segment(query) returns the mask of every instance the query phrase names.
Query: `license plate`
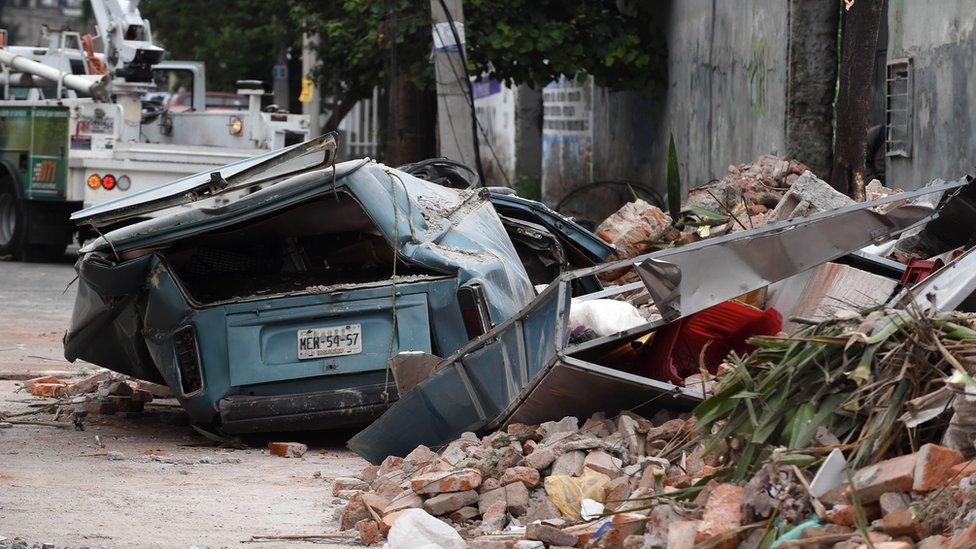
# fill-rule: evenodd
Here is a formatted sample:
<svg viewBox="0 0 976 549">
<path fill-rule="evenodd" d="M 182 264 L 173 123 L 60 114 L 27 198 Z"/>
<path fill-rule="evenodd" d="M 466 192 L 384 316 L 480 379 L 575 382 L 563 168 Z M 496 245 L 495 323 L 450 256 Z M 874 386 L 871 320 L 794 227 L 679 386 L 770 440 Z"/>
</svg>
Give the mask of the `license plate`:
<svg viewBox="0 0 976 549">
<path fill-rule="evenodd" d="M 341 326 L 334 326 L 322 328 L 299 330 L 297 334 L 298 344 L 298 359 L 310 359 L 362 353 L 362 332 L 360 323 Z"/>
</svg>

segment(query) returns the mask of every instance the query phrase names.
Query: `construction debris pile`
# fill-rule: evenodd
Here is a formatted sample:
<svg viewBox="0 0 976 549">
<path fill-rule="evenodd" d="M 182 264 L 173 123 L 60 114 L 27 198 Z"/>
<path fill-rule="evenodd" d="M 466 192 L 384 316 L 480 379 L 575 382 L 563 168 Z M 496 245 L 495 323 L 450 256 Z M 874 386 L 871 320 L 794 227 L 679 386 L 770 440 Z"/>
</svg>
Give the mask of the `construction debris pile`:
<svg viewBox="0 0 976 549">
<path fill-rule="evenodd" d="M 388 457 L 356 478 L 336 479 L 332 495 L 348 500 L 339 518 L 342 530 L 356 530 L 365 545 L 386 542 L 391 549 L 423 545 L 478 548 L 583 547 L 621 548 L 692 547 L 820 547 L 847 548 L 976 547 L 976 315 L 956 310 L 964 296 L 936 299 L 922 281 L 965 254 L 966 245 L 948 256 L 945 227 L 928 226 L 902 239 L 909 244 L 859 251 L 871 272 L 833 261 L 809 267 L 770 285 L 639 333 L 649 300 L 638 282 L 614 299 L 573 300 L 568 340 L 586 342 L 595 336 L 578 339 L 579 323 L 602 337 L 634 328 L 636 337 L 585 355 L 590 362 L 698 391 L 701 399 L 691 413 L 670 411 L 666 399 L 618 412 L 619 407 L 581 420 L 573 416 L 532 426 L 504 420 L 505 428 L 482 437 L 466 432 L 437 452 L 421 445 L 404 457 Z M 767 155 L 752 165 L 732 166 L 724 179 L 692 191 L 677 221 L 656 207 L 639 201 L 625 205 L 597 229 L 624 259 L 706 238 L 856 204 L 796 162 Z M 607 301 L 633 308 L 623 327 L 595 330 L 601 313 L 616 320 L 627 312 L 595 307 Z M 623 286 L 639 279 L 633 268 L 614 266 L 601 274 L 602 280 Z M 870 199 L 901 193 L 872 182 L 865 191 Z M 899 203 L 892 201 L 871 208 L 882 215 Z M 909 247 L 922 251 L 913 257 L 896 253 Z M 963 205 L 941 209 L 946 220 Z M 882 257 L 907 259 L 908 267 Z"/>
<path fill-rule="evenodd" d="M 691 442 L 701 437 L 695 420 L 659 414 L 658 423 L 629 412 L 615 418 L 591 417 L 580 428 L 576 417 L 534 426 L 514 424 L 480 439 L 469 432 L 438 454 L 421 445 L 404 458 L 389 457 L 379 466 L 367 466 L 358 478 L 338 478 L 333 485 L 333 495 L 349 500 L 339 518 L 342 530 L 356 529 L 364 545 L 380 544 L 388 536 L 390 549 L 431 544 L 488 549 L 519 547 L 735 547 L 769 547 L 771 542 L 793 540 L 808 547 L 859 547 L 868 539 L 875 544 L 897 541 L 900 549 L 920 540 L 925 547 L 971 547 L 976 538 L 976 462 L 966 462 L 959 451 L 928 443 L 920 451 L 856 470 L 852 475 L 857 491 L 837 475 L 836 463 L 816 457 L 779 452 L 743 486 L 730 482 L 734 463 L 728 465 Z M 820 463 L 834 485 L 824 491 L 824 473 L 812 474 Z"/>
<path fill-rule="evenodd" d="M 134 379 L 103 369 L 82 379 L 70 382 L 51 375 L 30 379 L 23 382 L 22 388 L 30 391 L 33 396 L 57 399 L 56 405 L 56 418 L 65 415 L 73 419 L 76 428 L 83 429 L 84 421 L 88 415 L 116 415 L 123 416 L 142 413 L 146 405 L 156 398 L 172 398 L 173 394 L 168 387 L 154 383 Z"/>
<path fill-rule="evenodd" d="M 876 311 L 862 316 L 853 312 L 819 323 L 791 338 L 765 337 L 752 340 L 760 350 L 724 365 L 715 392 L 690 415 L 658 411 L 652 421 L 629 411 L 609 419 L 598 413 L 581 424 L 574 416 L 533 426 L 514 424 L 481 438 L 467 432 L 438 454 L 422 445 L 403 458 L 389 457 L 377 466 L 367 466 L 357 478 L 336 478 L 332 495 L 349 500 L 339 518 L 342 530 L 357 529 L 362 542 L 370 546 L 388 538 L 390 549 L 426 543 L 471 548 L 550 547 L 815 547 L 858 548 L 868 543 L 885 548 L 976 546 L 976 416 L 976 384 L 970 376 L 976 356 L 976 315 L 911 316 L 901 311 Z"/>
</svg>

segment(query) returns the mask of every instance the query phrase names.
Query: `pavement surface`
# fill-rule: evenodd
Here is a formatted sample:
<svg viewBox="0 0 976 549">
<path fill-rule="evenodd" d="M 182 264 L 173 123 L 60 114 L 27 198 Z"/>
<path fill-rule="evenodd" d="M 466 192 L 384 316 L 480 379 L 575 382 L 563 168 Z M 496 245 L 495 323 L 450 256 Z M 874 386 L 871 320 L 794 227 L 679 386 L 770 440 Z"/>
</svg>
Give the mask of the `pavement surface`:
<svg viewBox="0 0 976 549">
<path fill-rule="evenodd" d="M 66 418 L 57 415 L 56 400 L 34 397 L 21 387 L 23 380 L 43 374 L 78 377 L 98 370 L 88 363 L 69 363 L 62 358 L 61 339 L 69 321 L 75 288 L 64 289 L 75 278 L 70 256 L 57 264 L 32 264 L 0 261 L 0 413 L 12 424 L 0 429 L 0 547 L 9 547 L 15 538 L 22 538 L 29 547 L 47 542 L 57 547 L 240 547 L 341 547 L 359 544 L 354 535 L 338 533 L 336 515 L 344 502 L 331 496 L 332 478 L 355 475 L 367 463 L 343 447 L 350 433 L 331 433 L 312 438 L 292 434 L 285 440 L 306 442 L 310 448 L 301 460 L 272 457 L 265 448 L 269 439 L 247 439 L 247 449 L 219 448 L 193 430 L 175 399 L 158 399 L 147 405 L 145 412 L 130 417 L 89 415 L 83 432 L 74 429 Z M 252 541 L 253 536 L 293 536 L 333 534 L 314 543 L 300 539 Z M 52 422 L 63 426 L 31 425 L 23 422 Z"/>
</svg>

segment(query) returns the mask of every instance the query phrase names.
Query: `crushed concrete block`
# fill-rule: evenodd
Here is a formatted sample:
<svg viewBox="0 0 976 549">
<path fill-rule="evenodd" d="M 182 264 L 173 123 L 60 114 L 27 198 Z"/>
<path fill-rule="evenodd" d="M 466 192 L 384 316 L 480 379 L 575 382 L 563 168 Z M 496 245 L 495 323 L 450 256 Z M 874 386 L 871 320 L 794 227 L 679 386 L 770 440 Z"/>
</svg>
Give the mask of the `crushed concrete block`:
<svg viewBox="0 0 976 549">
<path fill-rule="evenodd" d="M 556 458 L 552 466 L 552 475 L 556 475 L 579 476 L 582 472 L 584 463 L 586 456 L 585 452 L 578 450 L 564 452 Z"/>
<path fill-rule="evenodd" d="M 929 443 L 922 446 L 916 454 L 913 485 L 912 490 L 916 492 L 926 492 L 939 488 L 953 475 L 952 467 L 964 461 L 963 455 L 957 450 Z"/>
<path fill-rule="evenodd" d="M 829 184 L 815 176 L 812 172 L 806 171 L 797 179 L 773 210 L 769 217 L 769 223 L 799 217 L 805 217 L 814 213 L 841 208 L 855 204 L 854 200 L 832 188 Z"/>
<path fill-rule="evenodd" d="M 742 519 L 741 500 L 744 491 L 743 487 L 730 484 L 719 484 L 711 493 L 708 498 L 699 527 L 694 539 L 696 543 L 702 543 L 715 536 L 727 533 L 739 527 Z M 718 547 L 730 549 L 737 545 L 737 537 L 731 537 L 725 541 L 719 544 Z"/>
<path fill-rule="evenodd" d="M 584 460 L 583 467 L 587 468 L 606 475 L 612 479 L 620 475 L 622 471 L 622 460 L 603 450 L 595 450 L 588 453 Z"/>
<path fill-rule="evenodd" d="M 877 502 L 881 495 L 886 492 L 907 492 L 911 490 L 914 482 L 914 473 L 916 461 L 916 454 L 909 454 L 887 460 L 862 468 L 855 472 L 852 478 L 859 498 L 862 503 Z"/>
<path fill-rule="evenodd" d="M 445 472 L 436 472 L 421 474 L 410 480 L 410 488 L 419 494 L 437 494 L 445 492 L 458 492 L 476 489 L 480 485 L 482 478 L 481 472 L 473 469 L 462 469 L 457 471 Z"/>
<path fill-rule="evenodd" d="M 536 540 L 544 543 L 548 545 L 567 546 L 575 546 L 578 540 L 578 536 L 555 527 L 540 523 L 533 523 L 526 526 L 525 537 L 529 540 Z"/>
<path fill-rule="evenodd" d="M 474 504 L 478 501 L 479 497 L 478 493 L 474 489 L 460 492 L 448 492 L 436 495 L 426 500 L 423 504 L 423 509 L 430 514 L 436 516 L 444 515 L 458 510 L 464 507 Z"/>
<path fill-rule="evenodd" d="M 271 454 L 277 456 L 287 458 L 299 458 L 303 456 L 307 450 L 307 445 L 295 442 L 272 442 L 268 444 L 268 448 Z"/>
<path fill-rule="evenodd" d="M 515 482 L 522 482 L 528 488 L 533 488 L 539 485 L 540 475 L 538 470 L 534 468 L 522 466 L 512 467 L 505 470 L 499 480 L 500 485 L 506 485 Z"/>
<path fill-rule="evenodd" d="M 515 549 L 545 549 L 545 545 L 542 541 L 529 540 L 520 540 L 515 542 Z"/>
</svg>

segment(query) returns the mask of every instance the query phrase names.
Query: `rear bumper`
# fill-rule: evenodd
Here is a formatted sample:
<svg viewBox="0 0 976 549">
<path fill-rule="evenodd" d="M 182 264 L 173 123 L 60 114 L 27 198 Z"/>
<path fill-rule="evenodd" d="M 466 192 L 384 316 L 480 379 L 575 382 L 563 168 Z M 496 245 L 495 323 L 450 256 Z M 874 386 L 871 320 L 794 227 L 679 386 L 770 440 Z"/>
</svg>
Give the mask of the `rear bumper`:
<svg viewBox="0 0 976 549">
<path fill-rule="evenodd" d="M 388 389 L 390 393 L 388 403 L 383 400 L 384 383 L 340 390 L 269 396 L 232 395 L 221 399 L 218 404 L 221 422 L 224 432 L 238 434 L 264 432 L 277 432 L 307 430 L 326 430 L 367 424 L 384 412 L 398 398 L 392 379 Z"/>
</svg>

